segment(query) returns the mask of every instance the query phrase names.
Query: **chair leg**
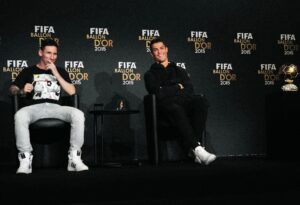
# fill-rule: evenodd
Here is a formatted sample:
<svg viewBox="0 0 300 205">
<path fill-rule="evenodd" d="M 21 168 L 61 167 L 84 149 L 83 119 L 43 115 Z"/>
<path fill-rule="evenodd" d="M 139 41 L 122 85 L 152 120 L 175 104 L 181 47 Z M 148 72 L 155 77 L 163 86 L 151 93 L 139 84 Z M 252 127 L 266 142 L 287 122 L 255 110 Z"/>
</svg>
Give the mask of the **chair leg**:
<svg viewBox="0 0 300 205">
<path fill-rule="evenodd" d="M 202 138 L 202 143 L 201 141 L 202 146 L 204 146 L 205 148 L 206 144 L 206 139 L 207 133 L 206 126 L 205 126 L 203 131 Z"/>
</svg>

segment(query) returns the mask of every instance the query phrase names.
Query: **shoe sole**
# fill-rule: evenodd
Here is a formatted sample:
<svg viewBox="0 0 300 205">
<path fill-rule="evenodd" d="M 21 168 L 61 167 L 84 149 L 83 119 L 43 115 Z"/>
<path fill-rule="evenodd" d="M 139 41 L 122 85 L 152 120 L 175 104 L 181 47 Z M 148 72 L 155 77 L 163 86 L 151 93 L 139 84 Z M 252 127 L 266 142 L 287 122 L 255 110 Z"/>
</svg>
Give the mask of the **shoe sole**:
<svg viewBox="0 0 300 205">
<path fill-rule="evenodd" d="M 68 167 L 67 170 L 71 172 L 76 172 L 85 171 L 89 170 L 89 168 L 80 170 L 78 170 L 72 167 Z"/>
<path fill-rule="evenodd" d="M 17 171 L 16 174 L 31 174 L 32 172 L 32 170 L 31 170 L 27 172 L 25 172 Z"/>
<path fill-rule="evenodd" d="M 210 164 L 212 162 L 216 159 L 216 156 L 214 155 L 212 155 L 208 157 L 207 160 L 203 161 L 205 164 L 206 165 Z"/>
</svg>

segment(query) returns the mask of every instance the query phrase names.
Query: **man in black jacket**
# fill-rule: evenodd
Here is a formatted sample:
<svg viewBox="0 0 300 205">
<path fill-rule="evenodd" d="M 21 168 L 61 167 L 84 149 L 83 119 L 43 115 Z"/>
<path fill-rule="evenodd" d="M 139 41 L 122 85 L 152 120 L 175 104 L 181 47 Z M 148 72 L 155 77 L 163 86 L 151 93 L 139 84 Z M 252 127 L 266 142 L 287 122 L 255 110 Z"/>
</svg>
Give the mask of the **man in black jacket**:
<svg viewBox="0 0 300 205">
<path fill-rule="evenodd" d="M 158 112 L 173 119 L 172 120 L 173 126 L 177 128 L 182 137 L 183 147 L 188 154 L 191 150 L 194 155 L 196 163 L 203 163 L 207 165 L 216 159 L 215 155 L 208 152 L 200 144 L 202 133 L 203 133 L 207 116 L 207 106 L 202 98 L 194 96 L 193 86 L 189 77 L 186 71 L 168 60 L 168 48 L 165 42 L 161 39 L 157 38 L 157 39 L 152 40 L 150 44 L 151 54 L 155 62 L 148 71 L 144 74 L 145 85 L 148 93 L 156 95 Z"/>
</svg>

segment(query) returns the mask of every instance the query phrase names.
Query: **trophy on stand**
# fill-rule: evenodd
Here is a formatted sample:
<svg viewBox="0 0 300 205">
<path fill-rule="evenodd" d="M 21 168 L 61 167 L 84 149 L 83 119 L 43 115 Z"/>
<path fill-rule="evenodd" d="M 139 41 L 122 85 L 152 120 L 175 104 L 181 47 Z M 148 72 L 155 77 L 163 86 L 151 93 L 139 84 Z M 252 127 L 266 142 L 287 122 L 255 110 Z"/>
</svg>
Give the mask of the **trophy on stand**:
<svg viewBox="0 0 300 205">
<path fill-rule="evenodd" d="M 296 65 L 292 64 L 286 65 L 285 64 L 281 66 L 280 73 L 281 74 L 284 76 L 284 82 L 287 84 L 285 84 L 280 88 L 284 91 L 298 91 L 298 87 L 294 84 L 293 83 L 299 73 L 298 74 L 298 69 Z"/>
</svg>

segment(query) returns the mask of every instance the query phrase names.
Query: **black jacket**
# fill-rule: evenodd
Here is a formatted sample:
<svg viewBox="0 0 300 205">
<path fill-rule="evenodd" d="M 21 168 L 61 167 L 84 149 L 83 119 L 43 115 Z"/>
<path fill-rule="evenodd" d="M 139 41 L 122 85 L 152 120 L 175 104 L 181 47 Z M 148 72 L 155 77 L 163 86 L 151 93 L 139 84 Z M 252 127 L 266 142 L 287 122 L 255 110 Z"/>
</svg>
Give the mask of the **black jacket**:
<svg viewBox="0 0 300 205">
<path fill-rule="evenodd" d="M 149 94 L 153 94 L 157 97 L 158 103 L 169 101 L 180 101 L 184 99 L 189 98 L 193 95 L 194 91 L 193 90 L 193 86 L 187 72 L 183 68 L 176 66 L 177 65 L 171 61 L 165 69 L 162 64 L 156 63 L 152 64 L 149 70 L 145 73 L 144 77 L 146 90 L 147 90 Z M 184 86 L 184 89 L 180 89 L 179 83 Z"/>
</svg>

